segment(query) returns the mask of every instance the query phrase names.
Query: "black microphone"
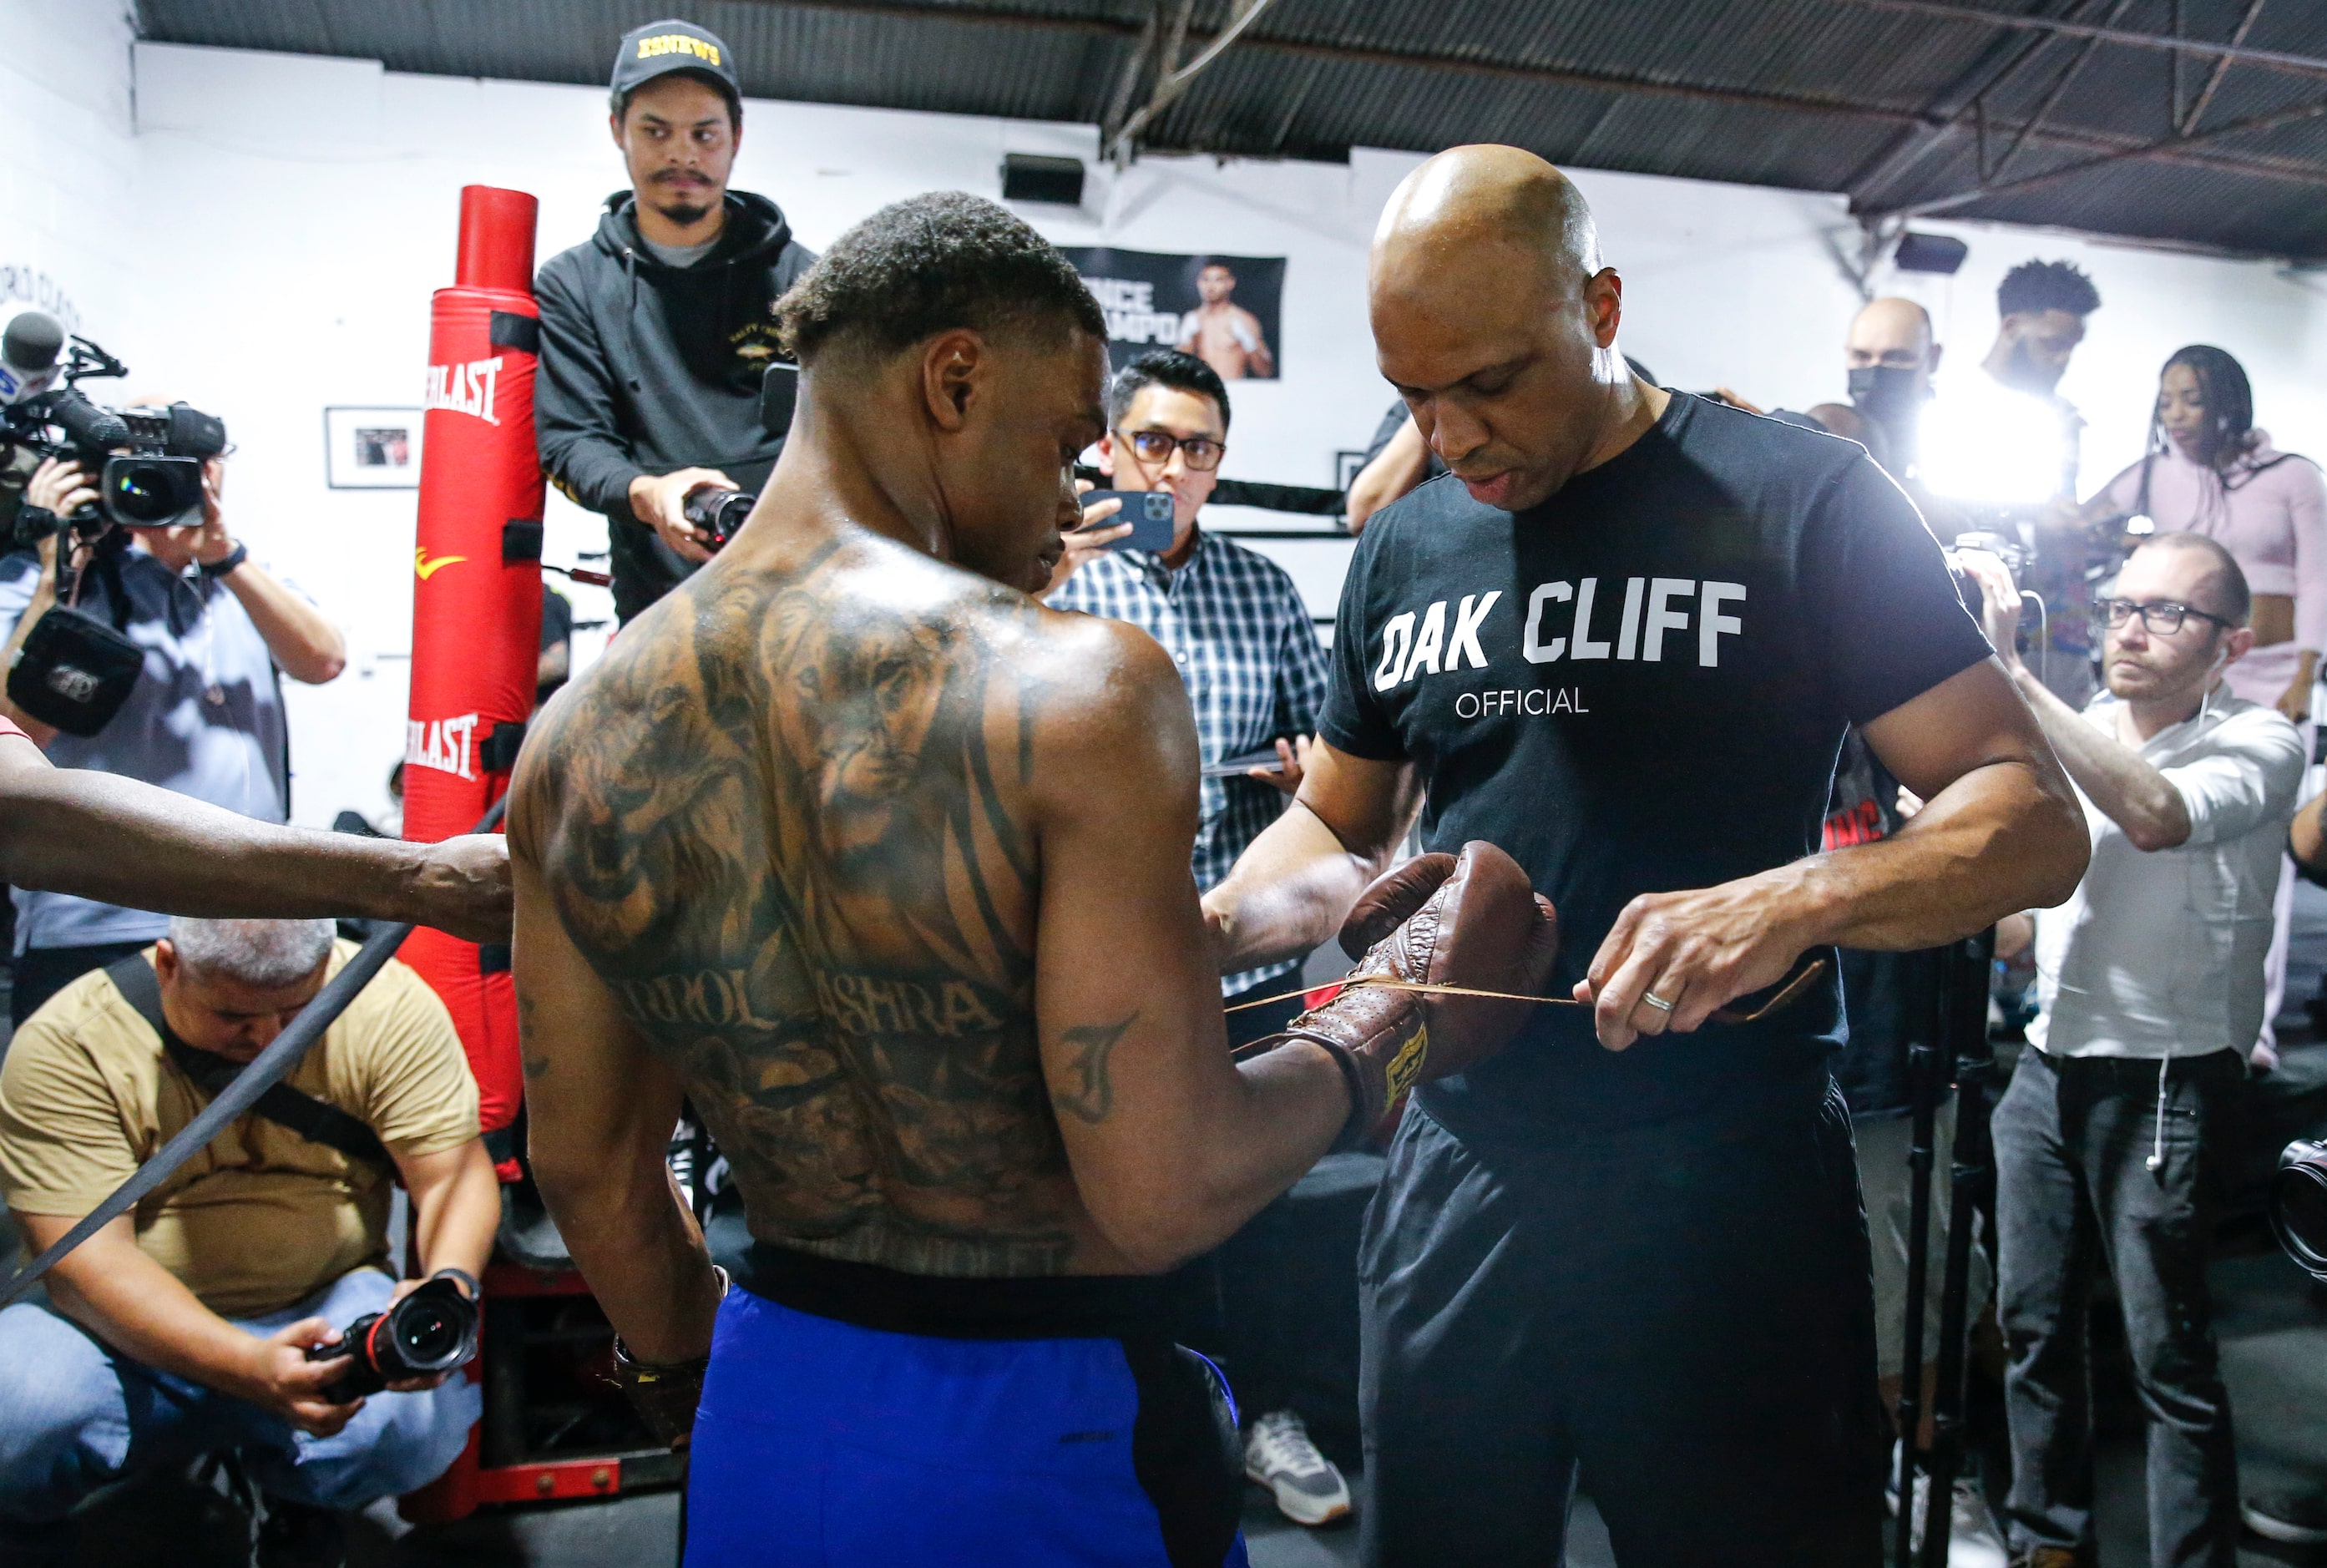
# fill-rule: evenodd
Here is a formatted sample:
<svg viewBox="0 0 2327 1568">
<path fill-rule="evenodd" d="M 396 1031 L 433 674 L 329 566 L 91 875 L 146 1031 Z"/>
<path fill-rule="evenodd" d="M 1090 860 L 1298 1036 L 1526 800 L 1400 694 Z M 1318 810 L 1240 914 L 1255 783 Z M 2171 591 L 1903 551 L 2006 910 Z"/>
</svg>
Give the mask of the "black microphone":
<svg viewBox="0 0 2327 1568">
<path fill-rule="evenodd" d="M 18 312 L 0 331 L 0 405 L 14 404 L 43 391 L 52 383 L 66 336 L 62 324 L 49 313 L 28 307 Z"/>
</svg>

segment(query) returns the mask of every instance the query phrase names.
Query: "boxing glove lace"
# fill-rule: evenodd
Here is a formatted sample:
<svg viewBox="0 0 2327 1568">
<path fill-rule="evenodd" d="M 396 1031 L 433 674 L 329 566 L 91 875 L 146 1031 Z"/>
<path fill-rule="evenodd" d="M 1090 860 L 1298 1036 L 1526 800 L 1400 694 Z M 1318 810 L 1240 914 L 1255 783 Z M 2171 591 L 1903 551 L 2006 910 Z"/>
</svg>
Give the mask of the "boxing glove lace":
<svg viewBox="0 0 2327 1568">
<path fill-rule="evenodd" d="M 1547 978 L 1556 949 L 1556 919 L 1549 901 L 1534 893 L 1525 872 L 1504 852 L 1488 842 L 1472 841 L 1459 856 L 1425 856 L 1378 881 L 1361 899 L 1344 934 L 1345 944 L 1389 926 L 1366 947 L 1350 978 L 1355 983 L 1369 976 L 1536 996 Z M 1352 1106 L 1336 1149 L 1355 1148 L 1370 1136 L 1398 1097 L 1413 1086 L 1464 1071 L 1499 1051 L 1522 1026 L 1531 1010 L 1527 1002 L 1413 993 L 1380 985 L 1350 984 L 1334 1000 L 1294 1020 L 1282 1033 L 1257 1042 L 1241 1056 L 1303 1040 L 1332 1052 L 1349 1082 Z"/>
</svg>

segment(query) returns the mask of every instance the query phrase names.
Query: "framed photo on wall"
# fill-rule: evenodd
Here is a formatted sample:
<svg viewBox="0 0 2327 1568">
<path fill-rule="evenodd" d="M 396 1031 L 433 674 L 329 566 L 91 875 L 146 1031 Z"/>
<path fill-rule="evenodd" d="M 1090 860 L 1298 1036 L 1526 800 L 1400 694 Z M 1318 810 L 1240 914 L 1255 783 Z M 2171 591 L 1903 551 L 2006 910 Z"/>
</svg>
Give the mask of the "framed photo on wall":
<svg viewBox="0 0 2327 1568">
<path fill-rule="evenodd" d="M 324 408 L 328 487 L 334 489 L 417 489 L 422 455 L 424 411 L 417 407 L 332 407 Z"/>
</svg>

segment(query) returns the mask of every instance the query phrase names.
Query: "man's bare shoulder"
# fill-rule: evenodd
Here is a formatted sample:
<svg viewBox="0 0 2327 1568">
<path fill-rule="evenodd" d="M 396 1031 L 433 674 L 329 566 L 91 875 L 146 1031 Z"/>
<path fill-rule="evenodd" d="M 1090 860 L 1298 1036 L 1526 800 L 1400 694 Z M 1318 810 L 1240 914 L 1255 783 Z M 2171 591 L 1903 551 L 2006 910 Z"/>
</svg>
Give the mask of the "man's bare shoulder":
<svg viewBox="0 0 2327 1568">
<path fill-rule="evenodd" d="M 1045 611 L 1033 630 L 1025 657 L 1047 699 L 1033 727 L 1034 798 L 1046 816 L 1079 810 L 1088 803 L 1126 791 L 1151 801 L 1160 812 L 1185 808 L 1192 836 L 1201 751 L 1186 687 L 1170 655 L 1145 631 L 1126 623 L 1076 612 Z"/>
</svg>

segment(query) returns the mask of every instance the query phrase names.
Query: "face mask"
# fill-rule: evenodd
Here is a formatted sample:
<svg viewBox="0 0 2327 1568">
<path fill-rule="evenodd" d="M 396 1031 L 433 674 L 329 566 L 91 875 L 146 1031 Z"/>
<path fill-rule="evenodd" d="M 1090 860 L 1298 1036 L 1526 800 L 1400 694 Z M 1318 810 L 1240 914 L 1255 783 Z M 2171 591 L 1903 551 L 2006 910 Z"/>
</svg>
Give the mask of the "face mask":
<svg viewBox="0 0 2327 1568">
<path fill-rule="evenodd" d="M 1852 403 L 1861 412 L 1886 426 L 1911 422 L 1919 412 L 1918 371 L 1912 368 L 1877 365 L 1848 369 L 1847 387 Z"/>
</svg>

